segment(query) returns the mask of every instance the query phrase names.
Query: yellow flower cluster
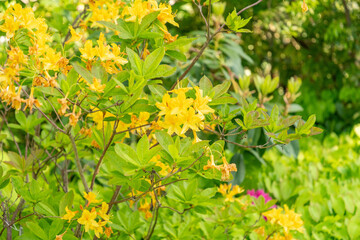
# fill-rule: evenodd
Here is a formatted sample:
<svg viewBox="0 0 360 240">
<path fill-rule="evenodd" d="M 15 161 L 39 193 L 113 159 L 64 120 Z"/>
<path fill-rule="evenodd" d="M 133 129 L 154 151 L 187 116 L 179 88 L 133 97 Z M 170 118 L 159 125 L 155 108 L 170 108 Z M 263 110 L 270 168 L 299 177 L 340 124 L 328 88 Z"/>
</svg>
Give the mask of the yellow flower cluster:
<svg viewBox="0 0 360 240">
<path fill-rule="evenodd" d="M 189 129 L 193 130 L 194 138 L 197 138 L 196 132 L 204 128 L 204 124 L 205 114 L 212 113 L 215 111 L 207 105 L 211 100 L 208 96 L 204 97 L 202 95 L 202 91 L 198 87 L 194 87 L 196 94 L 196 99 L 186 97 L 186 93 L 192 88 L 180 88 L 169 92 L 164 94 L 163 98 L 161 103 L 156 103 L 157 108 L 160 109 L 159 117 L 164 116 L 162 121 L 160 117 L 158 122 L 160 127 L 168 130 L 168 134 L 172 134 L 175 133 L 180 136 L 186 136 L 184 135 Z M 169 93 L 172 93 L 171 97 Z M 173 96 L 176 93 L 176 97 Z"/>
<path fill-rule="evenodd" d="M 22 35 L 27 34 L 28 40 L 31 45 L 26 49 L 27 55 L 17 46 L 15 47 L 11 46 L 7 52 L 8 58 L 4 68 L 0 70 L 0 99 L 19 111 L 23 102 L 27 104 L 25 108 L 29 107 L 31 111 L 34 105 L 39 107 L 40 103 L 33 97 L 34 89 L 32 88 L 28 99 L 21 98 L 21 87 L 19 86 L 19 74 L 22 69 L 26 68 L 35 72 L 40 73 L 33 80 L 32 86 L 57 86 L 56 77 L 56 71 L 61 71 L 65 74 L 70 70 L 71 66 L 68 66 L 68 60 L 62 57 L 62 55 L 46 44 L 51 40 L 51 36 L 47 33 L 48 27 L 43 18 L 35 18 L 32 8 L 22 8 L 20 4 L 15 4 L 8 8 L 0 17 L 0 21 L 4 21 L 0 27 L 0 31 L 5 32 L 7 37 L 11 39 L 15 38 L 17 31 L 23 30 Z M 49 75 L 49 71 L 53 72 L 53 76 Z"/>
<path fill-rule="evenodd" d="M 225 202 L 234 202 L 234 196 L 243 192 L 245 190 L 237 185 L 233 187 L 232 188 L 232 184 L 220 184 L 220 188 L 219 186 L 218 191 L 219 192 L 225 197 Z"/>
<path fill-rule="evenodd" d="M 229 164 L 226 159 L 225 157 L 222 157 L 223 164 L 221 165 L 216 165 L 214 160 L 214 156 L 212 155 L 210 155 L 210 161 L 207 162 L 207 165 L 204 166 L 203 170 L 213 169 L 221 171 L 222 175 L 221 179 L 222 181 L 226 181 L 230 179 L 230 172 L 234 171 L 236 172 L 237 170 L 236 165 L 232 163 L 233 164 Z"/>
<path fill-rule="evenodd" d="M 104 234 L 109 238 L 112 232 L 111 227 L 106 227 L 105 225 L 110 222 L 110 217 L 108 214 L 109 207 L 106 202 L 102 202 L 101 208 L 97 211 L 95 207 L 92 207 L 90 211 L 79 206 L 82 211 L 80 218 L 78 218 L 77 222 L 85 227 L 85 232 L 88 232 L 89 230 L 93 230 L 96 236 L 100 239 L 100 234 Z M 99 203 L 103 200 L 97 200 L 95 194 L 91 192 L 87 193 L 84 193 L 84 197 L 87 201 L 86 208 L 93 203 Z M 78 211 L 70 211 L 67 206 L 65 209 L 66 213 L 62 218 L 62 219 L 70 221 L 75 217 Z M 62 235 L 59 235 L 58 239 L 62 239 Z M 99 219 L 96 221 L 97 217 Z"/>
<path fill-rule="evenodd" d="M 82 53 L 81 57 L 87 64 L 87 68 L 90 69 L 92 63 L 99 59 L 101 60 L 101 64 L 107 72 L 111 74 L 118 73 L 122 68 L 121 66 L 129 62 L 125 58 L 121 57 L 125 54 L 120 51 L 119 46 L 114 43 L 109 46 L 106 42 L 106 40 L 103 33 L 100 33 L 100 37 L 97 41 L 98 46 L 94 47 L 91 40 L 86 40 L 84 47 L 78 50 Z M 94 84 L 94 90 L 100 92 L 104 89 L 98 88 Z M 95 83 L 99 86 L 100 86 L 100 83 Z"/>
<path fill-rule="evenodd" d="M 131 4 L 130 8 L 129 6 L 125 7 L 122 13 L 122 17 L 127 16 L 124 21 L 133 22 L 137 21 L 140 23 L 145 16 L 153 12 L 159 11 L 159 16 L 158 14 L 157 18 L 160 22 L 164 24 L 169 23 L 173 25 L 178 27 L 179 25 L 175 22 L 174 17 L 175 19 L 175 14 L 172 14 L 172 10 L 170 5 L 168 4 L 162 3 L 161 2 L 159 6 L 156 0 L 141 1 L 143 0 L 136 0 Z"/>
<path fill-rule="evenodd" d="M 115 23 L 116 19 L 118 19 L 120 10 L 123 7 L 124 3 L 120 0 L 108 0 L 90 0 L 89 3 L 89 7 L 90 7 L 89 11 L 92 12 L 91 16 L 87 21 L 92 22 L 91 27 L 103 27 L 103 25 L 96 23 L 99 21 L 104 21 L 111 22 Z"/>
<path fill-rule="evenodd" d="M 289 230 L 295 230 L 301 232 L 303 231 L 303 222 L 300 215 L 294 212 L 294 210 L 289 210 L 288 206 L 284 204 L 284 209 L 282 208 L 274 208 L 262 214 L 270 221 L 270 223 L 279 225 L 283 228 L 285 236 L 287 236 L 290 234 Z"/>
</svg>

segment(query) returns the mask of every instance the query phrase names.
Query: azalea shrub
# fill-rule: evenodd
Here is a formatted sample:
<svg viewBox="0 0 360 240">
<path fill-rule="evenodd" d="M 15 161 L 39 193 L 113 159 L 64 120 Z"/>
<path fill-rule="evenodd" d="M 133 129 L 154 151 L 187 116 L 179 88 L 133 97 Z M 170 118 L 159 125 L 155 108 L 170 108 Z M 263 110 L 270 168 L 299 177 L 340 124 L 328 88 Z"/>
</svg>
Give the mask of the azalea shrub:
<svg viewBox="0 0 360 240">
<path fill-rule="evenodd" d="M 322 129 L 315 127 L 315 115 L 305 120 L 290 113 L 300 93 L 302 80 L 296 77 L 289 79 L 282 102 L 272 97 L 279 84 L 279 77 L 259 74 L 243 75 L 224 80 L 214 79 L 206 72 L 197 78 L 187 76 L 204 52 L 217 37 L 244 34 L 252 31 L 244 28 L 251 18 L 243 19 L 241 13 L 262 1 L 231 12 L 221 23 L 212 19 L 212 1 L 197 1 L 193 3 L 200 11 L 204 21 L 206 36 L 200 49 L 191 54 L 187 51 L 196 39 L 172 34 L 171 27 L 181 28 L 169 3 L 159 3 L 155 0 L 115 1 L 111 0 L 89 1 L 78 3 L 73 11 L 68 11 L 72 19 L 63 32 L 48 25 L 48 21 L 33 9 L 52 15 L 37 3 L 19 4 L 5 2 L 5 10 L 1 16 L 0 29 L 4 34 L 6 54 L 0 71 L 1 157 L 0 175 L 1 221 L 0 238 L 8 239 L 180 239 L 289 239 L 303 232 L 303 221 L 300 215 L 286 205 L 279 205 L 260 189 L 245 189 L 239 185 L 244 177 L 242 164 L 233 154 L 239 151 L 249 151 L 261 161 L 265 149 L 277 146 L 287 147 L 293 141 L 321 133 Z M 261 138 L 254 144 L 254 133 L 261 130 Z M 302 11 L 308 10 L 304 1 Z"/>
</svg>

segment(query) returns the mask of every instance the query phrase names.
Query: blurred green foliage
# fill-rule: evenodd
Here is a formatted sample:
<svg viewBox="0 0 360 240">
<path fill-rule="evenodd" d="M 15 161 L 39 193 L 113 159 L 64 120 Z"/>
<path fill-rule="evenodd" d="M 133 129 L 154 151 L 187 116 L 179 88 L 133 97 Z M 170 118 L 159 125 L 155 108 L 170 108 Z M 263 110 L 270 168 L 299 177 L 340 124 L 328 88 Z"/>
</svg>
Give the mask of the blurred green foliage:
<svg viewBox="0 0 360 240">
<path fill-rule="evenodd" d="M 281 155 L 280 152 L 274 149 L 266 153 L 263 157 L 268 163 L 268 167 L 263 167 L 261 172 L 258 176 L 257 187 L 264 189 L 277 199 L 283 204 L 287 204 L 295 208 L 297 212 L 301 213 L 305 224 L 305 233 L 302 239 L 359 239 L 360 201 L 360 180 L 359 176 L 360 166 L 360 134 L 354 131 L 349 134 L 336 135 L 335 133 L 326 136 L 323 142 L 313 138 L 304 141 L 300 140 L 301 150 L 297 159 Z M 257 174 L 258 170 L 252 174 Z M 358 132 L 360 127 L 357 125 Z"/>
</svg>

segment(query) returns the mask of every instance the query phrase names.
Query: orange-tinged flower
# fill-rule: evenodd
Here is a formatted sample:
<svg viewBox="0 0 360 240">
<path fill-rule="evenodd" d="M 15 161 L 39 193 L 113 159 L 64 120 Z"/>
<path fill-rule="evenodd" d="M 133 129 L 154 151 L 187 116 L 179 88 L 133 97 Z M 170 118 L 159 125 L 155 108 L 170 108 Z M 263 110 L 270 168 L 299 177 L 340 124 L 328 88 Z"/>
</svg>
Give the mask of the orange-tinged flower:
<svg viewBox="0 0 360 240">
<path fill-rule="evenodd" d="M 55 240 L 63 240 L 63 238 L 62 238 L 66 233 L 68 231 L 66 231 L 60 235 L 56 235 L 56 236 Z"/>
<path fill-rule="evenodd" d="M 65 208 L 66 214 L 60 219 L 68 220 L 69 223 L 74 217 L 78 211 L 73 211 L 69 210 L 67 206 Z"/>
<path fill-rule="evenodd" d="M 210 155 L 210 162 L 208 159 L 207 166 L 206 164 L 203 168 L 204 170 L 213 169 L 220 170 L 220 166 L 216 165 L 214 160 L 214 156 L 212 155 Z"/>
<path fill-rule="evenodd" d="M 103 200 L 96 200 L 96 196 L 93 192 L 89 192 L 89 193 L 84 192 L 84 197 L 88 202 L 87 207 L 92 203 L 98 203 L 102 201 Z"/>
<path fill-rule="evenodd" d="M 59 99 L 57 99 L 57 100 L 60 105 L 61 103 L 61 107 L 58 111 L 58 113 L 60 116 L 65 115 L 67 109 L 69 109 L 68 102 L 66 97 Z"/>
<path fill-rule="evenodd" d="M 114 232 L 112 230 L 111 227 L 104 227 L 105 229 L 105 234 L 108 238 L 112 235 L 110 234 Z"/>
<path fill-rule="evenodd" d="M 29 98 L 25 100 L 26 107 L 25 105 L 24 112 L 29 106 L 30 112 L 31 114 L 34 104 L 38 109 L 41 105 L 40 103 L 36 98 L 35 100 L 33 96 L 34 90 L 34 86 L 33 88 L 32 86 L 31 91 Z"/>
<path fill-rule="evenodd" d="M 69 116 L 69 122 L 71 126 L 75 127 L 78 121 L 81 114 L 81 108 L 77 114 L 75 112 L 75 107 L 72 113 L 69 113 L 64 116 Z"/>
</svg>

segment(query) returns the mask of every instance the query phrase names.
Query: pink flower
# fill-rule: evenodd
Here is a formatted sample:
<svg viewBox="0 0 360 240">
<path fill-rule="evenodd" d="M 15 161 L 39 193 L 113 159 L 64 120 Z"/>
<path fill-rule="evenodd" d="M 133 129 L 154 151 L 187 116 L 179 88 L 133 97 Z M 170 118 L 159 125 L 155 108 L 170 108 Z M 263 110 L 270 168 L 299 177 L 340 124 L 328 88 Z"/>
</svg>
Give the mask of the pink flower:
<svg viewBox="0 0 360 240">
<path fill-rule="evenodd" d="M 264 190 L 260 189 L 255 191 L 253 188 L 253 190 L 249 190 L 248 189 L 247 194 L 256 198 L 260 198 L 258 197 L 263 196 L 265 200 L 265 204 L 266 203 L 271 200 L 273 199 L 268 195 L 270 194 L 265 193 Z"/>
</svg>

